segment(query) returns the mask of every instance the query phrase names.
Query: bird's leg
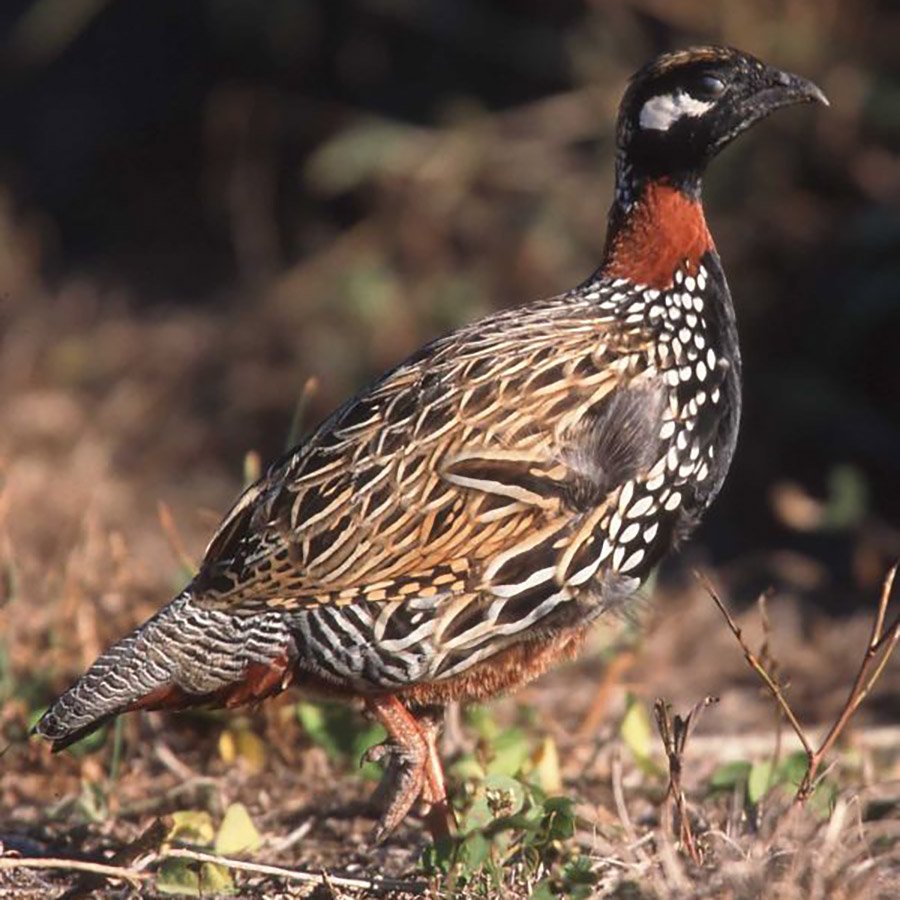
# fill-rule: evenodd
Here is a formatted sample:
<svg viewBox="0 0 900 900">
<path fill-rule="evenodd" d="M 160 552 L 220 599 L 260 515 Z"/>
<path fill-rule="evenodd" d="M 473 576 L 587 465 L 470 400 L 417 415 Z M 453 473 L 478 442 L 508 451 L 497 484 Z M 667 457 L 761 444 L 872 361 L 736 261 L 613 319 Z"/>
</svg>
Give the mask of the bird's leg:
<svg viewBox="0 0 900 900">
<path fill-rule="evenodd" d="M 438 708 L 420 717 L 419 724 L 428 749 L 424 767 L 423 799 L 429 804 L 427 819 L 429 828 L 435 841 L 449 837 L 456 822 L 455 815 L 448 800 L 442 763 L 439 754 L 437 745 L 443 721 L 443 709 Z"/>
<path fill-rule="evenodd" d="M 368 709 L 385 728 L 388 734 L 388 742 L 371 749 L 364 758 L 371 762 L 387 757 L 385 774 L 376 792 L 376 800 L 383 802 L 384 812 L 375 830 L 375 841 L 382 841 L 397 827 L 420 796 L 431 805 L 427 820 L 435 840 L 448 836 L 451 821 L 447 802 L 442 767 L 436 751 L 436 739 L 439 728 L 435 721 L 428 719 L 419 722 L 396 697 L 388 696 L 367 700 Z"/>
</svg>

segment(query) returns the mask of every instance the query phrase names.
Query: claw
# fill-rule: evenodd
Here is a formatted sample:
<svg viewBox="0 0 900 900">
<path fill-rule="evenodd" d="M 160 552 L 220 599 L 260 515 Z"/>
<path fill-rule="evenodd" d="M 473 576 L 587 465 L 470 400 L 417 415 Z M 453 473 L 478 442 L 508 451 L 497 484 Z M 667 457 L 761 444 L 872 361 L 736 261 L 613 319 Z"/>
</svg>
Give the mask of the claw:
<svg viewBox="0 0 900 900">
<path fill-rule="evenodd" d="M 389 733 L 388 740 L 367 750 L 361 761 L 386 762 L 384 774 L 373 796 L 373 801 L 381 806 L 383 814 L 373 833 L 373 839 L 380 844 L 401 823 L 417 800 L 422 799 L 428 806 L 426 817 L 429 828 L 436 840 L 449 835 L 455 819 L 447 801 L 442 769 L 435 745 L 438 729 L 436 724 L 427 720 L 419 721 L 394 697 L 372 699 L 368 706 Z"/>
<path fill-rule="evenodd" d="M 392 755 L 393 751 L 393 747 L 390 741 L 386 741 L 371 746 L 364 751 L 360 758 L 359 765 L 361 767 L 368 763 L 380 763 L 384 758 Z"/>
</svg>

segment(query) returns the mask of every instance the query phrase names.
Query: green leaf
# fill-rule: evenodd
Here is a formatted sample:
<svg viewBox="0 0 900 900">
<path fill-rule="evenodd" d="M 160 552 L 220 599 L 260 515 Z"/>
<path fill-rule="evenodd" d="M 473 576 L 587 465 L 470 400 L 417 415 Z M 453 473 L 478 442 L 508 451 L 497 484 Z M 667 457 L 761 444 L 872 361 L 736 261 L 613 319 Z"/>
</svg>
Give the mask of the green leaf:
<svg viewBox="0 0 900 900">
<path fill-rule="evenodd" d="M 592 885 L 596 883 L 598 879 L 597 873 L 593 870 L 591 859 L 582 855 L 578 855 L 564 865 L 563 875 L 567 882 L 574 885 Z"/>
<path fill-rule="evenodd" d="M 796 788 L 800 785 L 807 772 L 808 766 L 808 759 L 807 754 L 803 751 L 796 751 L 788 756 L 780 762 L 777 768 L 776 779 L 777 783 L 786 784 Z"/>
<path fill-rule="evenodd" d="M 486 798 L 483 794 L 476 797 L 462 819 L 462 831 L 465 833 L 483 829 L 493 821 L 494 815 Z"/>
<path fill-rule="evenodd" d="M 215 852 L 226 855 L 256 850 L 261 842 L 260 836 L 248 812 L 243 804 L 233 803 L 227 808 L 215 840 Z"/>
<path fill-rule="evenodd" d="M 475 704 L 466 708 L 464 716 L 468 726 L 478 737 L 487 742 L 493 741 L 499 735 L 500 730 L 491 712 L 487 707 Z"/>
<path fill-rule="evenodd" d="M 473 754 L 464 754 L 450 766 L 449 772 L 452 776 L 461 781 L 475 781 L 479 782 L 483 780 L 486 774 L 483 767 Z"/>
<path fill-rule="evenodd" d="M 464 839 L 461 849 L 461 859 L 466 870 L 470 873 L 476 873 L 491 857 L 491 843 L 481 831 L 474 831 Z"/>
<path fill-rule="evenodd" d="M 545 818 L 544 823 L 546 828 L 548 841 L 564 841 L 570 839 L 575 834 L 576 822 L 573 801 L 568 797 L 552 797 L 547 799 L 544 805 Z"/>
<path fill-rule="evenodd" d="M 201 896 L 198 871 L 190 861 L 179 859 L 168 859 L 163 861 L 155 877 L 155 888 L 158 893 L 169 895 L 192 896 L 197 897 Z"/>
<path fill-rule="evenodd" d="M 155 878 L 156 892 L 167 895 L 205 897 L 235 893 L 235 887 L 228 869 L 216 864 L 204 863 L 198 868 L 191 860 L 169 859 L 163 862 Z"/>
<path fill-rule="evenodd" d="M 375 724 L 365 726 L 349 707 L 337 704 L 315 704 L 301 701 L 296 707 L 298 719 L 311 739 L 325 750 L 331 759 L 347 764 L 356 763 L 367 749 L 383 740 L 386 736 L 383 728 Z M 378 766 L 363 766 L 365 776 L 377 778 L 381 775 Z"/>
<path fill-rule="evenodd" d="M 493 756 L 486 768 L 488 774 L 498 774 L 510 776 L 514 776 L 519 773 L 522 767 L 530 755 L 530 745 L 527 736 L 520 729 L 512 728 L 504 731 L 497 736 L 493 743 Z"/>
<path fill-rule="evenodd" d="M 747 796 L 750 803 L 754 805 L 759 803 L 774 783 L 774 772 L 772 760 L 766 760 L 754 763 L 751 767 L 747 780 Z"/>
<path fill-rule="evenodd" d="M 494 816 L 513 816 L 523 809 L 526 801 L 525 789 L 521 783 L 510 776 L 497 773 L 492 773 L 487 775 L 484 781 L 485 796 Z"/>
<path fill-rule="evenodd" d="M 536 884 L 532 890 L 530 896 L 530 900 L 555 900 L 559 896 L 553 889 L 553 877 L 546 877 Z"/>
<path fill-rule="evenodd" d="M 459 842 L 457 838 L 450 837 L 439 839 L 435 844 L 428 844 L 423 851 L 421 859 L 421 864 L 423 871 L 427 876 L 442 875 L 448 875 L 457 858 Z"/>
<path fill-rule="evenodd" d="M 727 790 L 746 783 L 752 767 L 750 761 L 732 761 L 719 766 L 713 773 L 710 779 L 710 787 L 714 790 Z"/>
<path fill-rule="evenodd" d="M 109 730 L 108 726 L 104 726 L 87 735 L 67 748 L 67 752 L 78 758 L 86 756 L 101 749 L 105 744 Z"/>
</svg>

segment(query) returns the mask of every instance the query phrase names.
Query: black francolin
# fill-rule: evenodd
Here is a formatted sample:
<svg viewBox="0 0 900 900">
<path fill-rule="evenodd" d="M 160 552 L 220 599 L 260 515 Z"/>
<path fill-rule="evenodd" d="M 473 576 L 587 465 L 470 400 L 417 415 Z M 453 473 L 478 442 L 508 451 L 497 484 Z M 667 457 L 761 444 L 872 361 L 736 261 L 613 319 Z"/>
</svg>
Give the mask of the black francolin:
<svg viewBox="0 0 900 900">
<path fill-rule="evenodd" d="M 429 344 L 347 402 L 241 496 L 214 535 L 197 576 L 170 604 L 103 654 L 39 721 L 36 731 L 60 750 L 125 710 L 252 703 L 294 685 L 312 694 L 361 701 L 386 728 L 385 811 L 377 834 L 389 834 L 419 797 L 431 804 L 433 829 L 443 831 L 449 814 L 435 740 L 441 707 L 451 700 L 482 699 L 522 684 L 578 650 L 591 623 L 605 611 L 626 604 L 659 560 L 692 529 L 722 486 L 735 447 L 741 406 L 739 348 L 730 292 L 701 208 L 701 180 L 706 164 L 737 135 L 781 106 L 826 98 L 814 84 L 732 49 L 706 47 L 661 55 L 634 76 L 622 100 L 617 129 L 616 185 L 603 264 L 594 276 L 568 293 L 488 316 Z"/>
</svg>

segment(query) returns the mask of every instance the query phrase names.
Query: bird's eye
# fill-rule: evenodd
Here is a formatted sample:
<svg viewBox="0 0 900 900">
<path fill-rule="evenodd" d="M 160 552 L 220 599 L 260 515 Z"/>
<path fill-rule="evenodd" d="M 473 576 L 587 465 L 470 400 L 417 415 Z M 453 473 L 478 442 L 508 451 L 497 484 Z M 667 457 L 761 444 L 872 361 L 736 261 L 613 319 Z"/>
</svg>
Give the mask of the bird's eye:
<svg viewBox="0 0 900 900">
<path fill-rule="evenodd" d="M 716 76 L 707 74 L 699 77 L 692 87 L 691 92 L 697 99 L 714 99 L 719 97 L 724 91 L 726 87 L 724 81 Z"/>
</svg>

